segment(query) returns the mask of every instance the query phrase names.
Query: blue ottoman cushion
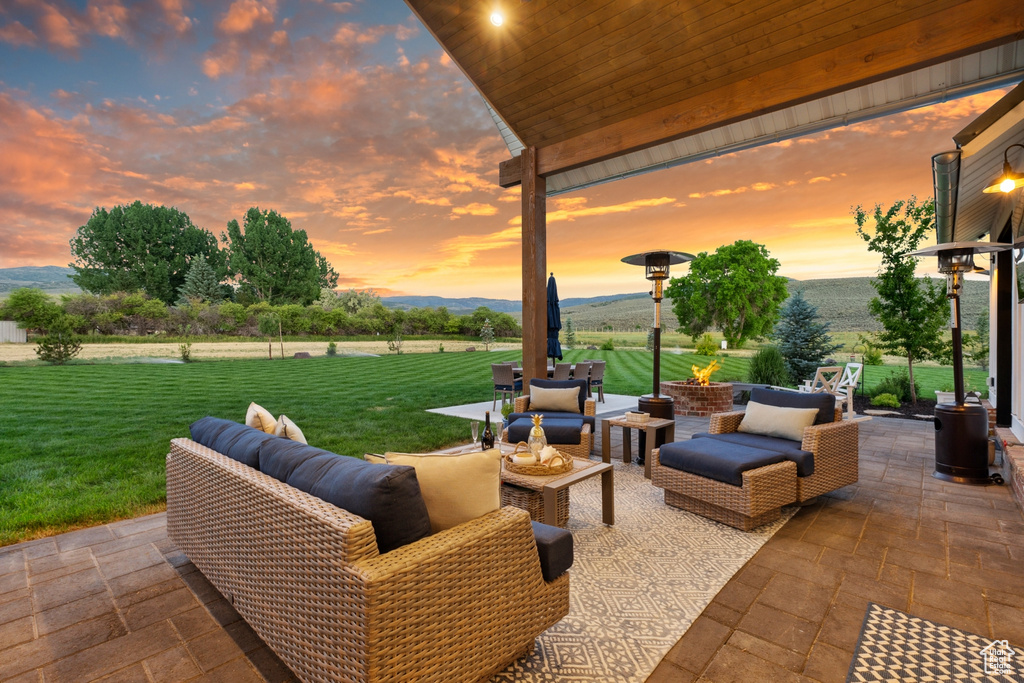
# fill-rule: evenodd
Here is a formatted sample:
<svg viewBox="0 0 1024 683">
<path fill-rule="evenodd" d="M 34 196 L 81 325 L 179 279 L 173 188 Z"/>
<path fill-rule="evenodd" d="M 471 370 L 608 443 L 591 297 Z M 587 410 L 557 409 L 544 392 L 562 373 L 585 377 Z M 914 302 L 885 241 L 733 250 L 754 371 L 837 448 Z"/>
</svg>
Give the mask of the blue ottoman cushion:
<svg viewBox="0 0 1024 683">
<path fill-rule="evenodd" d="M 780 453 L 726 442 L 715 439 L 701 438 L 664 444 L 659 451 L 659 460 L 662 465 L 738 487 L 742 487 L 742 472 L 785 461 L 785 456 Z"/>
<path fill-rule="evenodd" d="M 553 580 L 569 569 L 573 563 L 573 540 L 571 534 L 568 530 L 531 521 L 540 559 L 542 574 L 545 581 Z"/>
<path fill-rule="evenodd" d="M 517 420 L 523 418 L 531 419 L 535 415 L 542 415 L 544 419 L 544 427 L 546 428 L 549 420 L 558 419 L 582 420 L 586 424 L 590 425 L 592 434 L 596 433 L 596 418 L 593 416 L 588 416 L 575 413 L 548 411 L 526 411 L 519 413 L 511 413 L 508 418 L 508 423 L 511 424 Z"/>
<path fill-rule="evenodd" d="M 801 450 L 801 443 L 786 439 L 748 433 L 734 432 L 733 433 L 715 434 L 700 433 L 692 435 L 694 439 L 701 438 L 707 438 L 744 446 L 779 452 L 787 459 L 796 463 L 798 477 L 805 477 L 814 474 L 814 457 L 813 453 Z"/>
<path fill-rule="evenodd" d="M 545 417 L 542 424 L 547 441 L 550 445 L 567 444 L 579 444 L 583 427 L 583 420 L 579 418 L 570 419 L 564 418 L 550 419 Z M 527 441 L 533 424 L 531 419 L 523 417 L 511 422 L 508 431 L 508 442 L 514 444 L 520 441 Z"/>
</svg>

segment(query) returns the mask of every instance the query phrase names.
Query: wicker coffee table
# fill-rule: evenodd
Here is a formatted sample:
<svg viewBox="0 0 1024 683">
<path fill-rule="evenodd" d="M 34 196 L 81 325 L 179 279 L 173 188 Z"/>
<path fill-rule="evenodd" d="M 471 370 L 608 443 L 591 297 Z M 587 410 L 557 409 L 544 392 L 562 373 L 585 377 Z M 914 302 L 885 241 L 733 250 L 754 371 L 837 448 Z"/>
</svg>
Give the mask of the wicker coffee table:
<svg viewBox="0 0 1024 683">
<path fill-rule="evenodd" d="M 507 471 L 503 468 L 501 473 L 502 489 L 501 494 L 502 506 L 509 505 L 528 510 L 533 520 L 554 526 L 565 527 L 568 519 L 569 489 L 572 485 L 600 475 L 602 491 L 602 520 L 604 524 L 614 525 L 614 500 L 613 467 L 610 463 L 595 462 L 574 457 L 574 469 L 564 475 L 537 476 L 523 475 Z M 468 452 L 480 448 L 471 444 L 443 451 L 451 453 Z M 514 448 L 503 442 L 501 449 L 503 453 L 511 452 Z"/>
</svg>

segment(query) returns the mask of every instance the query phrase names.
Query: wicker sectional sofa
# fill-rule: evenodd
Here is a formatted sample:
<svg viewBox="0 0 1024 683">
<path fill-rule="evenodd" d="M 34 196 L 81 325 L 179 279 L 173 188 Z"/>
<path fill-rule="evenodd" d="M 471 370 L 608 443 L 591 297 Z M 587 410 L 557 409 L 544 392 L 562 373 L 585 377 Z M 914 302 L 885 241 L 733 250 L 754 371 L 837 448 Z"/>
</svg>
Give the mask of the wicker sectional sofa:
<svg viewBox="0 0 1024 683">
<path fill-rule="evenodd" d="M 569 613 L 569 573 L 544 579 L 534 531 L 526 510 L 504 508 L 381 553 L 372 522 L 285 483 L 244 462 L 246 444 L 231 441 L 232 458 L 190 439 L 173 439 L 167 459 L 168 532 L 179 547 L 302 681 L 473 681 L 485 679 L 533 649 L 535 637 Z M 394 467 L 365 463 L 366 467 Z"/>
</svg>

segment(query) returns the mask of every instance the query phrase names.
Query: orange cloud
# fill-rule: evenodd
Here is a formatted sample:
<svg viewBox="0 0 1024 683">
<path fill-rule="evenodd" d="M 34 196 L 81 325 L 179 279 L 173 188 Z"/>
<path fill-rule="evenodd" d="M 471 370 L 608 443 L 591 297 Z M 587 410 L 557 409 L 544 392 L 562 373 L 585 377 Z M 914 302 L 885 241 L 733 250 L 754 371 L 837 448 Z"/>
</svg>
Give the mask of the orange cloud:
<svg viewBox="0 0 1024 683">
<path fill-rule="evenodd" d="M 15 21 L 0 27 L 0 41 L 5 42 L 16 47 L 23 46 L 32 45 L 36 43 L 37 37 L 33 31 L 25 26 L 20 21 Z"/>
<path fill-rule="evenodd" d="M 272 0 L 264 4 L 256 0 L 235 0 L 217 24 L 218 29 L 227 35 L 235 35 L 247 33 L 259 24 L 273 24 L 277 4 Z"/>
<path fill-rule="evenodd" d="M 478 203 L 472 203 L 465 206 L 457 206 L 452 209 L 452 213 L 458 216 L 466 215 L 479 216 L 492 216 L 498 213 L 498 209 L 490 204 Z"/>
</svg>

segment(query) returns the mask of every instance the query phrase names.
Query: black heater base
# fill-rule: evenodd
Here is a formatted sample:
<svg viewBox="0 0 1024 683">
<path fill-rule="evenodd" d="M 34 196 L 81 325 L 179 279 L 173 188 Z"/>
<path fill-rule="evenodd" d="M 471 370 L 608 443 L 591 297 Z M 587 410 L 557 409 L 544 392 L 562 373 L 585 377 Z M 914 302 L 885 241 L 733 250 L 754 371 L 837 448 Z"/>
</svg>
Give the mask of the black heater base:
<svg viewBox="0 0 1024 683">
<path fill-rule="evenodd" d="M 996 482 L 989 476 L 988 455 L 988 414 L 986 409 L 979 405 L 938 404 L 935 409 L 935 471 L 932 475 L 941 480 L 970 485 L 990 485 Z"/>
</svg>

